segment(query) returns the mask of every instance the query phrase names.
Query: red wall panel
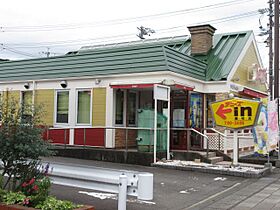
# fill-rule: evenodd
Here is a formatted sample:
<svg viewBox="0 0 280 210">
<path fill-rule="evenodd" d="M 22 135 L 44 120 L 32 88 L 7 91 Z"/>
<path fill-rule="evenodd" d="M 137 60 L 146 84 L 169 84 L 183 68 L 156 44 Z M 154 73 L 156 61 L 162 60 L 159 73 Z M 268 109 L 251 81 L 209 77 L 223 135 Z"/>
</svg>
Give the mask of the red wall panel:
<svg viewBox="0 0 280 210">
<path fill-rule="evenodd" d="M 100 129 L 90 128 L 86 128 L 85 131 L 85 145 L 88 146 L 105 146 L 104 143 L 104 135 L 105 129 L 101 128 Z M 77 145 L 84 145 L 84 129 L 82 128 L 76 128 L 74 134 L 74 144 Z"/>
</svg>

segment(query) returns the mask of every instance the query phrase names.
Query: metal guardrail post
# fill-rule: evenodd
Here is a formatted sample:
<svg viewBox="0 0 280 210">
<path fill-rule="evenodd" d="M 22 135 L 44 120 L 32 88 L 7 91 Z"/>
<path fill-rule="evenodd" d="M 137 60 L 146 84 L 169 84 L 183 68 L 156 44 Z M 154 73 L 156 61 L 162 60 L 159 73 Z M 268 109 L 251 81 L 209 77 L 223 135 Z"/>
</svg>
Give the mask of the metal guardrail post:
<svg viewBox="0 0 280 210">
<path fill-rule="evenodd" d="M 45 140 L 49 140 L 49 127 L 47 125 L 47 134 L 46 138 L 48 138 Z"/>
<path fill-rule="evenodd" d="M 190 140 L 191 136 L 189 134 L 189 130 L 185 130 L 186 134 L 187 144 L 187 152 L 189 152 L 190 148 Z"/>
<path fill-rule="evenodd" d="M 127 163 L 127 159 L 128 145 L 128 129 L 125 129 L 125 163 Z"/>
<path fill-rule="evenodd" d="M 85 148 L 86 145 L 86 128 L 83 128 L 83 142 Z"/>
<path fill-rule="evenodd" d="M 207 138 L 207 147 L 206 156 L 208 160 L 209 154 L 209 138 Z"/>
<path fill-rule="evenodd" d="M 154 134 L 153 136 L 153 131 L 151 128 L 150 133 L 150 137 L 149 148 L 149 152 L 153 151 L 152 144 L 153 146 L 153 140 Z"/>
<path fill-rule="evenodd" d="M 64 146 L 66 150 L 66 133 L 67 133 L 65 128 L 64 131 Z"/>
<path fill-rule="evenodd" d="M 119 180 L 119 188 L 118 205 L 118 210 L 126 210 L 126 206 L 127 190 L 127 176 L 125 175 L 120 175 Z"/>
<path fill-rule="evenodd" d="M 104 130 L 104 138 L 103 136 L 104 140 L 104 148 L 106 148 L 106 138 L 107 128 L 104 128 L 103 132 Z"/>
<path fill-rule="evenodd" d="M 218 144 L 219 152 L 221 149 L 221 136 L 222 135 L 218 134 L 219 135 L 219 139 Z"/>
</svg>

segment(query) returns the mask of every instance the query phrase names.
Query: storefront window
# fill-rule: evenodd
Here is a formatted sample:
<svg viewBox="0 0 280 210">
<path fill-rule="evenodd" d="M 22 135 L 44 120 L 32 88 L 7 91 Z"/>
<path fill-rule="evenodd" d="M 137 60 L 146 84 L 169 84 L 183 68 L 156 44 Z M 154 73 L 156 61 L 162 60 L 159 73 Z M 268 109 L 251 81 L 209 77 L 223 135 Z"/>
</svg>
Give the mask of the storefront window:
<svg viewBox="0 0 280 210">
<path fill-rule="evenodd" d="M 117 90 L 116 95 L 116 111 L 115 120 L 115 124 L 123 125 L 124 121 L 123 113 L 124 109 L 124 105 L 123 107 L 124 101 L 124 92 L 120 90 Z"/>
<path fill-rule="evenodd" d="M 78 91 L 78 98 L 77 117 L 77 123 L 80 124 L 90 124 L 90 120 L 91 106 L 91 91 L 89 90 L 81 90 L 83 91 Z"/>
<path fill-rule="evenodd" d="M 191 93 L 190 96 L 190 127 L 193 128 L 202 128 L 202 95 L 198 93 Z"/>
<path fill-rule="evenodd" d="M 56 123 L 68 123 L 69 111 L 69 91 L 57 91 L 57 99 L 56 116 Z"/>
<path fill-rule="evenodd" d="M 128 117 L 128 121 L 129 125 L 136 125 L 136 102 L 137 96 L 135 92 L 129 92 L 128 97 L 128 112 L 129 116 Z"/>
<path fill-rule="evenodd" d="M 183 91 L 174 91 L 173 94 L 173 103 L 172 101 L 173 106 L 173 110 L 172 119 L 173 127 L 181 127 L 181 128 L 185 127 L 186 124 L 185 119 L 186 114 L 185 112 L 187 105 L 187 97 L 185 92 Z"/>
</svg>

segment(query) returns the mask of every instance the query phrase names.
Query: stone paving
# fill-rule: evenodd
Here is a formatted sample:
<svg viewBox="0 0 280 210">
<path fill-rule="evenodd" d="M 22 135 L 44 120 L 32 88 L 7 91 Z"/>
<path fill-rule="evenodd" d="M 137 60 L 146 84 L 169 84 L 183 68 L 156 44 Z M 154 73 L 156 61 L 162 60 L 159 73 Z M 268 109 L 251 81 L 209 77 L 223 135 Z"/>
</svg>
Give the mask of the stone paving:
<svg viewBox="0 0 280 210">
<path fill-rule="evenodd" d="M 252 183 L 247 186 L 242 186 L 242 189 L 239 190 L 226 197 L 222 198 L 208 206 L 203 208 L 196 208 L 199 209 L 220 210 L 224 209 L 239 210 L 252 210 L 250 209 L 259 210 L 280 210 L 280 178 L 275 177 L 271 178 L 263 177 L 265 178 L 261 178 L 256 182 Z"/>
</svg>

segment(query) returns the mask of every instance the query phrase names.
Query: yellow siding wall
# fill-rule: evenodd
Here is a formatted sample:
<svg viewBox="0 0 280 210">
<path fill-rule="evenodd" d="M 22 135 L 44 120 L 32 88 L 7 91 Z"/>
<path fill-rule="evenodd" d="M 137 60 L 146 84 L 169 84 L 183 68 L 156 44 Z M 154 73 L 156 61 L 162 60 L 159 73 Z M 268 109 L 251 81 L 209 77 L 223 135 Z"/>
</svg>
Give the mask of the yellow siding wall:
<svg viewBox="0 0 280 210">
<path fill-rule="evenodd" d="M 14 90 L 12 91 L 5 91 L 4 94 L 4 98 L 8 98 L 7 97 L 14 100 L 18 102 L 20 102 L 20 91 L 18 90 Z"/>
<path fill-rule="evenodd" d="M 54 107 L 54 90 L 36 90 L 35 93 L 35 104 L 38 105 L 43 105 L 45 115 L 44 116 L 44 123 L 47 125 L 51 126 L 53 125 Z"/>
<path fill-rule="evenodd" d="M 255 63 L 258 64 L 260 67 L 260 65 L 255 48 L 253 44 L 253 42 L 248 49 L 238 68 L 233 77 L 232 81 L 236 83 L 253 89 L 264 92 L 267 92 L 267 89 L 265 85 L 254 82 L 248 81 L 247 78 L 247 71 L 248 67 L 253 66 L 251 65 Z M 237 78 L 239 78 L 239 81 L 235 81 L 233 80 Z"/>
<path fill-rule="evenodd" d="M 92 125 L 95 126 L 105 126 L 106 114 L 106 88 L 94 88 L 93 91 L 92 116 Z"/>
</svg>

